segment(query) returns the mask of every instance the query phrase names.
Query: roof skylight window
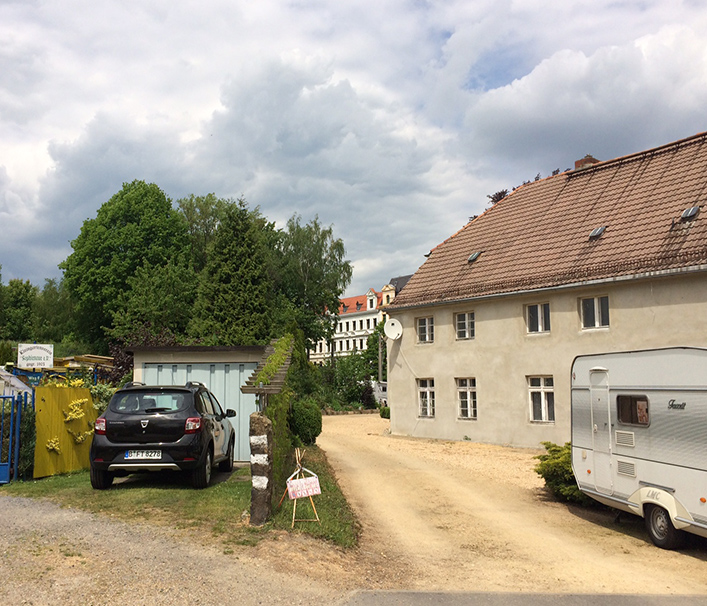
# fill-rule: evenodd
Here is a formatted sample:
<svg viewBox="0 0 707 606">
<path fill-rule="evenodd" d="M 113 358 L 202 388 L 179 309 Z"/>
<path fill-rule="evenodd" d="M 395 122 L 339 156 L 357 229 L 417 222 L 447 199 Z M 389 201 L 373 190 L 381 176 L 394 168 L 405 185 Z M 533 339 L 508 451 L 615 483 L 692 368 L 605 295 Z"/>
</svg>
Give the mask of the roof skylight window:
<svg viewBox="0 0 707 606">
<path fill-rule="evenodd" d="M 474 251 L 468 258 L 468 263 L 472 263 L 478 259 L 478 258 L 482 253 L 482 251 Z"/>
<path fill-rule="evenodd" d="M 682 213 L 681 217 L 681 221 L 688 221 L 692 220 L 696 217 L 700 210 L 700 206 L 694 206 L 687 209 Z"/>
<path fill-rule="evenodd" d="M 597 239 L 602 236 L 602 235 L 606 229 L 607 226 L 601 226 L 596 228 L 590 233 L 589 238 L 590 240 Z"/>
</svg>

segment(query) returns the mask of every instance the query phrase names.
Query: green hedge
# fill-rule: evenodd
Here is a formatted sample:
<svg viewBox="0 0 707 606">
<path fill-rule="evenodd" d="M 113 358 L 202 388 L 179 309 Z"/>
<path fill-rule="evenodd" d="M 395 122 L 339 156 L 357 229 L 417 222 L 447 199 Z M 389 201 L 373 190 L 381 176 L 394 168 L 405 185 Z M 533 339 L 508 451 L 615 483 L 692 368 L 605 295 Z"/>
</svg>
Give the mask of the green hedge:
<svg viewBox="0 0 707 606">
<path fill-rule="evenodd" d="M 306 397 L 294 401 L 290 418 L 290 426 L 293 434 L 299 438 L 304 445 L 311 445 L 315 443 L 316 439 L 320 434 L 322 430 L 322 414 L 320 406 L 317 400 L 312 397 Z"/>
<path fill-rule="evenodd" d="M 554 496 L 560 500 L 578 503 L 584 505 L 596 505 L 596 501 L 587 496 L 579 490 L 572 470 L 571 459 L 571 443 L 566 443 L 562 446 L 549 442 L 542 442 L 547 452 L 536 457 L 540 462 L 536 465 L 535 470 L 545 481 L 547 487 Z"/>
</svg>

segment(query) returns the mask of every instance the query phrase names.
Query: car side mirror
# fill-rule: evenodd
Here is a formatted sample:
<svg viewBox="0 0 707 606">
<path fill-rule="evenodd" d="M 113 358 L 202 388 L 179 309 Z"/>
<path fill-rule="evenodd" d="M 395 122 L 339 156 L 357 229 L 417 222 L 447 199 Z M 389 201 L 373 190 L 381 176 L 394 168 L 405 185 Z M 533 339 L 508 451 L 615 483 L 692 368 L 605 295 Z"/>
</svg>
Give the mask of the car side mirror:
<svg viewBox="0 0 707 606">
<path fill-rule="evenodd" d="M 236 411 L 231 409 L 227 409 L 226 414 L 227 417 L 236 417 L 237 415 Z"/>
</svg>

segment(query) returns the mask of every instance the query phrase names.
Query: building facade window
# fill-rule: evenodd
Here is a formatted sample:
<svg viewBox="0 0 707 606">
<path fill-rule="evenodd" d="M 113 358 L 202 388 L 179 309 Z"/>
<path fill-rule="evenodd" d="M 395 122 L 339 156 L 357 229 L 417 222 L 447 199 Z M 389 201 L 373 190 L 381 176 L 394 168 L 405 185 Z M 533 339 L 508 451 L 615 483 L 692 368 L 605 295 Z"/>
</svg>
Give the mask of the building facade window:
<svg viewBox="0 0 707 606">
<path fill-rule="evenodd" d="M 462 340 L 473 339 L 475 336 L 475 317 L 474 312 L 467 312 L 455 314 L 456 340 Z"/>
<path fill-rule="evenodd" d="M 418 343 L 430 343 L 434 342 L 434 317 L 426 317 L 424 318 L 418 318 L 416 322 Z"/>
<path fill-rule="evenodd" d="M 434 379 L 417 379 L 418 389 L 419 417 L 435 417 L 435 402 Z"/>
<path fill-rule="evenodd" d="M 549 303 L 543 303 L 539 304 L 526 305 L 526 313 L 527 331 L 530 333 L 535 333 L 550 332 L 550 307 Z"/>
<path fill-rule="evenodd" d="M 527 377 L 529 391 L 530 413 L 531 422 L 537 422 L 554 423 L 555 419 L 554 396 L 554 384 L 553 377 L 546 376 L 542 377 L 537 376 L 535 377 Z"/>
<path fill-rule="evenodd" d="M 458 417 L 461 419 L 477 419 L 477 405 L 476 382 L 476 378 L 457 378 L 456 380 L 458 407 Z"/>
<path fill-rule="evenodd" d="M 595 297 L 581 299 L 581 308 L 582 328 L 587 329 L 609 327 L 609 300 L 608 296 Z"/>
</svg>

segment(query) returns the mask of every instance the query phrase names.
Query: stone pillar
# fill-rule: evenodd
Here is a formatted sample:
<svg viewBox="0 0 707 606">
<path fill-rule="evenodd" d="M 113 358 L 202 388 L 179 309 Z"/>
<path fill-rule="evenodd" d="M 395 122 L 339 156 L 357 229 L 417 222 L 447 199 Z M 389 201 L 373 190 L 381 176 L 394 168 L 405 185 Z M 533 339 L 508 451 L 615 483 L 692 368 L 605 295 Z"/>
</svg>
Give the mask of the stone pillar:
<svg viewBox="0 0 707 606">
<path fill-rule="evenodd" d="M 250 524 L 256 526 L 261 526 L 269 519 L 271 512 L 273 488 L 273 433 L 271 420 L 261 413 L 250 414 L 250 428 L 251 472 L 252 482 L 251 501 Z"/>
</svg>

